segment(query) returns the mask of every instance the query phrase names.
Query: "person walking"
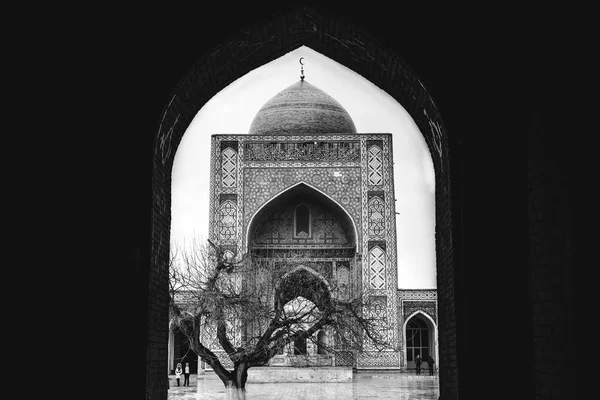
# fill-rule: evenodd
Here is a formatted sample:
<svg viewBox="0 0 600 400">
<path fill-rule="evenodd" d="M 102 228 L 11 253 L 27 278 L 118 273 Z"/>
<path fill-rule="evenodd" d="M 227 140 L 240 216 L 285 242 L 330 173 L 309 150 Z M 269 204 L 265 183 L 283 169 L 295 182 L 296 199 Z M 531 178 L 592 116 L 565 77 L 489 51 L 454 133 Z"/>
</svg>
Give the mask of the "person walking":
<svg viewBox="0 0 600 400">
<path fill-rule="evenodd" d="M 189 363 L 186 362 L 185 366 L 184 375 L 184 386 L 189 386 L 190 368 Z"/>
<path fill-rule="evenodd" d="M 176 368 L 175 371 L 175 375 L 178 388 L 180 385 L 180 381 L 181 375 L 183 372 L 181 363 L 178 363 Z"/>
<path fill-rule="evenodd" d="M 420 375 L 421 370 L 421 366 L 422 360 L 420 357 L 420 355 L 417 355 L 415 360 L 416 368 L 416 374 L 419 375 Z"/>
<path fill-rule="evenodd" d="M 434 362 L 435 362 L 431 355 L 429 355 L 427 359 L 428 367 L 430 376 L 434 375 Z"/>
</svg>

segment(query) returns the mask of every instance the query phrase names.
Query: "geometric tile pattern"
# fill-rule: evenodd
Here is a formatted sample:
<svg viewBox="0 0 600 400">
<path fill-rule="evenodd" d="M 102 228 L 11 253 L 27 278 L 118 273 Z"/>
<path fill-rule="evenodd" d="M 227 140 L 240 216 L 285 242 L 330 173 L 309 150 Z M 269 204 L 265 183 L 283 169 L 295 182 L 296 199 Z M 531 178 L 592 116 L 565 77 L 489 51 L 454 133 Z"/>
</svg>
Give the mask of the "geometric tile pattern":
<svg viewBox="0 0 600 400">
<path fill-rule="evenodd" d="M 225 188 L 231 188 L 236 186 L 237 176 L 237 154 L 231 147 L 227 147 L 222 153 L 221 167 L 222 169 L 222 186 Z"/>
<path fill-rule="evenodd" d="M 359 368 L 399 368 L 400 366 L 399 360 L 400 356 L 399 352 L 395 351 L 385 351 L 381 352 L 363 352 L 359 353 L 357 359 L 357 363 Z"/>
<path fill-rule="evenodd" d="M 378 246 L 374 246 L 370 251 L 369 256 L 370 278 L 370 287 L 373 289 L 385 289 L 385 275 L 386 257 L 386 253 Z"/>
<path fill-rule="evenodd" d="M 408 301 L 406 300 L 402 302 L 403 308 L 403 314 L 405 318 L 406 318 L 415 312 L 418 311 L 422 312 L 432 318 L 432 319 L 437 325 L 437 320 L 436 301 L 431 300 L 427 301 Z"/>
<path fill-rule="evenodd" d="M 389 333 L 389 342 L 393 345 L 400 345 L 398 328 L 397 273 L 396 244 L 396 225 L 394 195 L 392 136 L 383 134 L 367 134 L 361 142 L 361 168 L 364 179 L 362 197 L 363 212 L 362 217 L 363 240 L 361 244 L 366 264 L 361 269 L 359 284 L 363 286 L 364 291 L 372 288 L 371 270 L 368 259 L 369 254 L 373 246 L 368 244 L 372 239 L 385 241 L 388 251 L 381 245 L 380 249 L 386 253 L 386 265 L 384 270 L 374 282 L 382 283 L 378 278 L 384 277 L 384 281 L 381 290 L 387 297 L 387 311 L 388 325 L 391 329 Z M 371 154 L 371 160 L 377 155 L 381 156 L 383 180 L 379 185 L 372 185 L 379 180 L 369 180 L 369 150 L 373 150 Z M 370 161 L 372 167 L 378 168 L 376 161 Z M 390 361 L 390 367 L 399 363 Z M 373 146 L 377 146 L 382 152 L 377 151 Z M 357 265 L 357 270 L 362 266 Z M 376 196 L 378 200 L 373 200 Z"/>
<path fill-rule="evenodd" d="M 350 273 L 347 267 L 337 267 L 337 285 L 339 289 L 339 296 L 340 300 L 348 300 L 350 297 Z"/>
<path fill-rule="evenodd" d="M 336 356 L 335 361 L 336 366 L 350 366 L 350 367 L 354 365 L 354 356 L 352 352 L 346 351 L 338 351 L 340 352 L 336 352 Z"/>
<path fill-rule="evenodd" d="M 376 196 L 372 198 L 369 202 L 368 208 L 369 224 L 369 229 L 368 233 L 370 237 L 383 237 L 385 230 L 385 205 L 382 199 Z"/>
<path fill-rule="evenodd" d="M 332 161 L 347 162 L 358 161 L 360 158 L 360 145 L 358 141 L 346 141 L 342 142 L 336 141 L 321 141 L 317 143 L 307 142 L 246 142 L 244 146 L 244 161 Z"/>
<path fill-rule="evenodd" d="M 360 168 L 352 167 L 339 167 L 334 169 L 330 167 L 310 168 L 283 168 L 272 166 L 268 168 L 243 168 L 243 193 L 244 215 L 241 231 L 245 233 L 250 219 L 258 209 L 285 190 L 301 182 L 307 183 L 329 196 L 345 209 L 356 224 L 360 236 L 361 194 Z"/>
<path fill-rule="evenodd" d="M 372 145 L 368 151 L 368 179 L 370 185 L 381 185 L 383 181 L 383 172 L 382 151 L 380 147 L 376 145 Z"/>
<path fill-rule="evenodd" d="M 387 296 L 372 296 L 369 300 L 368 314 L 368 318 L 373 319 L 374 332 L 372 333 L 375 335 L 381 335 L 382 339 L 386 341 L 389 340 L 385 327 L 387 320 Z M 365 349 L 369 350 L 374 350 L 375 348 L 369 338 L 366 338 L 365 345 Z"/>
<path fill-rule="evenodd" d="M 219 237 L 221 241 L 230 241 L 235 240 L 236 234 L 236 226 L 237 208 L 235 203 L 231 200 L 227 200 L 221 204 L 220 209 Z"/>
<path fill-rule="evenodd" d="M 217 239 L 223 234 L 231 238 L 245 252 L 247 227 L 253 215 L 273 198 L 298 183 L 303 182 L 317 189 L 340 205 L 353 220 L 356 230 L 356 256 L 350 259 L 341 253 L 333 259 L 328 255 L 305 255 L 309 257 L 323 257 L 338 263 L 334 270 L 338 286 L 348 278 L 350 289 L 357 285 L 363 289 L 376 289 L 387 302 L 376 307 L 378 315 L 385 315 L 390 329 L 388 339 L 393 345 L 402 346 L 401 331 L 403 310 L 413 309 L 409 302 L 404 309 L 401 300 L 433 300 L 427 291 L 403 291 L 397 289 L 396 227 L 391 134 L 358 134 L 277 136 L 237 135 L 213 135 L 211 175 L 214 179 L 210 189 L 210 237 Z M 395 368 L 402 364 L 402 351 L 364 351 L 356 354 L 354 361 L 359 368 Z M 337 240 L 335 216 L 323 214 L 322 225 L 317 234 L 312 224 L 311 229 L 320 241 Z M 299 248 L 295 244 L 285 245 L 277 244 L 286 252 L 317 251 Z M 227 213 L 231 218 L 223 219 L 221 206 L 230 200 Z M 238 199 L 220 198 L 221 193 L 236 193 Z M 234 229 L 222 231 L 223 222 L 236 225 Z M 349 260 L 351 267 L 347 269 L 339 264 L 342 259 Z M 373 243 L 369 247 L 369 241 L 383 241 L 385 246 Z M 351 364 L 351 352 L 343 362 Z M 429 315 L 435 314 L 431 309 L 423 310 Z M 324 143 L 319 147 L 312 146 L 314 142 Z M 342 143 L 335 151 L 336 141 Z"/>
<path fill-rule="evenodd" d="M 437 289 L 398 289 L 398 300 L 437 300 Z"/>
</svg>

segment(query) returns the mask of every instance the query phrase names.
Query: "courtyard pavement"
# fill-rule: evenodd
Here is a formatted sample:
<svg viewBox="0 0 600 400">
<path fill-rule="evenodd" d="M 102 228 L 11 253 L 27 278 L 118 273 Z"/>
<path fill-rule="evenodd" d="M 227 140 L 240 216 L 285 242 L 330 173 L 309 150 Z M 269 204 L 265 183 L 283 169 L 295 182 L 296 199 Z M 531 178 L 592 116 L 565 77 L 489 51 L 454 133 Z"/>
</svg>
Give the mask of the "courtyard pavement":
<svg viewBox="0 0 600 400">
<path fill-rule="evenodd" d="M 428 373 L 418 376 L 413 373 L 385 372 L 362 372 L 354 374 L 353 382 L 343 383 L 254 383 L 250 381 L 247 384 L 247 400 L 298 400 L 321 399 L 325 400 L 336 399 L 366 399 L 435 400 L 439 399 L 439 380 L 437 375 L 429 376 Z M 225 387 L 217 376 L 211 371 L 204 375 L 190 375 L 190 387 L 178 387 L 174 375 L 169 375 L 170 387 L 168 394 L 168 400 L 183 399 L 191 400 L 200 399 L 213 399 L 226 400 Z M 183 375 L 180 382 L 183 386 Z"/>
</svg>

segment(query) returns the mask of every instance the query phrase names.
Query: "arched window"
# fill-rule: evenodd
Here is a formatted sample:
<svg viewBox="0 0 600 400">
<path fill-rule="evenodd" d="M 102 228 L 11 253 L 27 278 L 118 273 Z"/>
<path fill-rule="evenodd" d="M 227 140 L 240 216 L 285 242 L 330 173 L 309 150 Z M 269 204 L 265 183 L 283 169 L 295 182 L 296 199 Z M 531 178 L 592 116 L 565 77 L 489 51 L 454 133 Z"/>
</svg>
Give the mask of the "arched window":
<svg viewBox="0 0 600 400">
<path fill-rule="evenodd" d="M 302 337 L 297 339 L 294 342 L 294 355 L 306 355 L 307 353 L 307 345 L 306 338 Z"/>
<path fill-rule="evenodd" d="M 406 332 L 406 339 L 407 361 L 413 363 L 417 355 L 419 355 L 424 362 L 430 354 L 430 332 L 426 323 L 420 318 L 414 317 L 407 323 Z"/>
<path fill-rule="evenodd" d="M 310 210 L 306 205 L 302 204 L 296 207 L 295 212 L 295 224 L 294 237 L 310 237 Z"/>
</svg>

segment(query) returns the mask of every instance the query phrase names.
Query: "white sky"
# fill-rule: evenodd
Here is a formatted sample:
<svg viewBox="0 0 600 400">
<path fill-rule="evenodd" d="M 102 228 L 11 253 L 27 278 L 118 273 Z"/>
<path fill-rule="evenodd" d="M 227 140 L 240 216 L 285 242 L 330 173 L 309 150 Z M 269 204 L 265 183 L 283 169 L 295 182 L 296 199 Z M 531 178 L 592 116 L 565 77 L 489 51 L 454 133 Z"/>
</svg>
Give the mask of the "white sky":
<svg viewBox="0 0 600 400">
<path fill-rule="evenodd" d="M 212 134 L 247 134 L 252 120 L 263 104 L 280 91 L 300 80 L 300 65 L 298 60 L 303 57 L 305 80 L 324 91 L 341 103 L 351 116 L 359 133 L 393 133 L 393 145 L 396 211 L 397 238 L 398 288 L 425 289 L 436 288 L 435 261 L 435 248 L 434 171 L 430 154 L 423 137 L 409 114 L 389 95 L 355 72 L 311 49 L 303 46 L 277 59 L 254 70 L 230 84 L 206 103 L 192 121 L 185 133 L 175 155 L 172 176 L 172 203 L 171 244 L 185 246 L 195 239 L 205 241 L 208 235 L 210 148 L 210 138 Z"/>
</svg>

